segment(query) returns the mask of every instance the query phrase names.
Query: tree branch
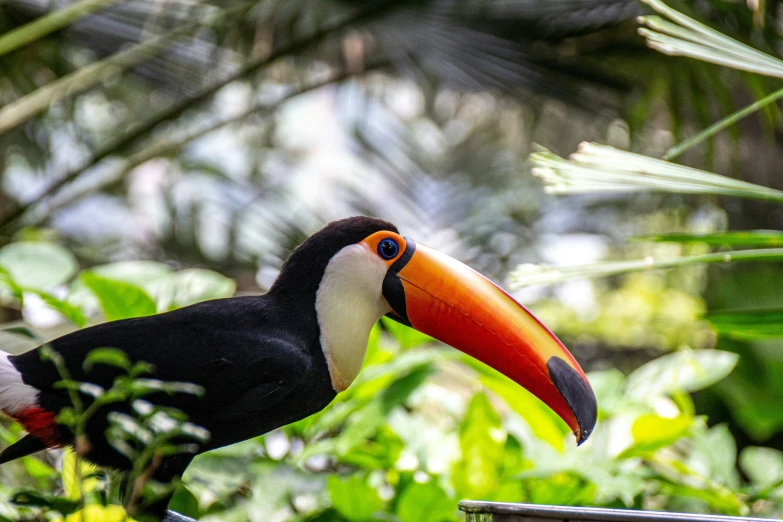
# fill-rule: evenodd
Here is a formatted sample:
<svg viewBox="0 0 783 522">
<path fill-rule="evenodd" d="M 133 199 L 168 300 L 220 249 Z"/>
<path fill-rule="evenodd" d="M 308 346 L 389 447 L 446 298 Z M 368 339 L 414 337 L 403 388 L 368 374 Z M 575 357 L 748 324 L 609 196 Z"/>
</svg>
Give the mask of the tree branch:
<svg viewBox="0 0 783 522">
<path fill-rule="evenodd" d="M 332 84 L 341 82 L 358 74 L 354 71 L 343 71 L 325 80 L 316 82 L 307 85 L 282 96 L 270 104 L 255 104 L 238 114 L 228 118 L 218 120 L 188 131 L 184 135 L 174 138 L 160 141 L 149 146 L 130 156 L 110 174 L 98 183 L 94 185 L 83 189 L 71 195 L 65 200 L 50 206 L 25 224 L 30 225 L 39 225 L 44 221 L 55 211 L 73 202 L 94 192 L 119 181 L 129 172 L 144 163 L 158 157 L 171 155 L 176 153 L 189 143 L 214 131 L 231 124 L 239 122 L 256 113 L 270 113 L 277 109 L 286 102 L 298 96 Z M 384 66 L 386 62 L 378 62 L 365 66 L 361 73 Z M 27 206 L 30 211 L 36 210 L 40 201 Z"/>
<path fill-rule="evenodd" d="M 0 56 L 4 55 L 67 26 L 76 21 L 92 13 L 119 1 L 117 0 L 83 0 L 67 7 L 47 14 L 11 31 L 0 37 Z"/>
<path fill-rule="evenodd" d="M 238 71 L 218 83 L 205 87 L 193 96 L 184 100 L 136 125 L 125 135 L 115 139 L 99 149 L 92 157 L 79 166 L 68 171 L 58 180 L 37 197 L 7 212 L 0 220 L 0 230 L 6 231 L 31 208 L 51 196 L 65 185 L 75 180 L 84 172 L 110 156 L 133 145 L 147 135 L 160 123 L 179 117 L 184 111 L 209 99 L 224 86 L 249 75 L 285 56 L 301 51 L 318 42 L 333 33 L 346 28 L 369 17 L 401 3 L 393 0 L 375 0 L 377 1 L 364 3 L 363 7 L 340 19 L 319 29 L 313 35 L 283 45 L 265 57 L 251 61 Z"/>
<path fill-rule="evenodd" d="M 0 109 L 0 133 L 6 132 L 27 120 L 59 100 L 86 90 L 100 81 L 107 72 L 115 73 L 129 69 L 152 58 L 166 49 L 168 45 L 177 39 L 204 27 L 215 26 L 229 17 L 240 13 L 255 5 L 255 0 L 235 7 L 205 20 L 197 20 L 157 37 L 149 39 L 75 71 L 30 93 Z"/>
</svg>

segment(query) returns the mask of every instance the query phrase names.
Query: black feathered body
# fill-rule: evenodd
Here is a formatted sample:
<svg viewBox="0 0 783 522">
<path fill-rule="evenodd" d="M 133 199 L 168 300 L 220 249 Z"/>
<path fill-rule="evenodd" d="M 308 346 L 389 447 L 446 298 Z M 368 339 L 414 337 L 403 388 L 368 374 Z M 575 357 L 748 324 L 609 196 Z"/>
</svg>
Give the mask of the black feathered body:
<svg viewBox="0 0 783 522">
<path fill-rule="evenodd" d="M 200 448 L 204 451 L 252 438 L 321 410 L 335 397 L 327 365 L 320 348 L 318 327 L 305 309 L 284 309 L 268 296 L 212 300 L 160 315 L 106 323 L 69 334 L 50 343 L 51 347 L 63 357 L 72 379 L 96 384 L 107 390 L 123 371 L 101 363 L 85 373 L 82 364 L 88 353 L 95 348 L 111 347 L 122 350 L 132 362 L 145 361 L 156 367 L 150 377 L 161 380 L 190 382 L 205 388 L 204 396 L 158 394 L 147 399 L 157 404 L 179 408 L 188 415 L 190 421 L 209 430 L 211 439 Z M 38 405 L 48 411 L 57 412 L 72 404 L 65 390 L 53 387 L 61 377 L 53 363 L 41 360 L 40 349 L 9 358 L 22 375 L 24 382 L 40 391 Z M 127 410 L 127 405 L 107 407 L 95 415 L 89 424 L 87 432 L 92 448 L 87 457 L 97 464 L 122 469 L 130 464 L 106 443 L 104 433 L 108 425 L 106 414 L 111 409 Z M 62 444 L 72 443 L 72 435 L 64 431 Z"/>
</svg>

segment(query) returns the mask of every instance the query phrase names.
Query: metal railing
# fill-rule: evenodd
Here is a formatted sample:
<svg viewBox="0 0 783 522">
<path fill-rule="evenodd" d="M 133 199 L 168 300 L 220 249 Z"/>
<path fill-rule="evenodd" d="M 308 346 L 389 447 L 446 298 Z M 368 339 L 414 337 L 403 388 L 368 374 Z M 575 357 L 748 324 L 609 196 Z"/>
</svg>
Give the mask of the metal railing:
<svg viewBox="0 0 783 522">
<path fill-rule="evenodd" d="M 467 514 L 466 522 L 621 522 L 770 522 L 771 519 L 678 513 L 658 511 L 644 511 L 620 509 L 608 509 L 540 505 L 474 501 L 461 501 L 458 508 Z"/>
</svg>

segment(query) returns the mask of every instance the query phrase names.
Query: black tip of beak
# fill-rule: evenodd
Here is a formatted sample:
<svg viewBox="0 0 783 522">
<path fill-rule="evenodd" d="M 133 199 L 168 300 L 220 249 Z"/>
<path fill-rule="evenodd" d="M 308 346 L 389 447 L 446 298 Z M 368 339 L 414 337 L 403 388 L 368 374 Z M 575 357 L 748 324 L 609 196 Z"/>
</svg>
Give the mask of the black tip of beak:
<svg viewBox="0 0 783 522">
<path fill-rule="evenodd" d="M 553 356 L 547 362 L 547 367 L 551 378 L 555 386 L 564 398 L 574 414 L 579 425 L 579 430 L 576 434 L 578 444 L 582 444 L 589 437 L 593 430 L 597 419 L 597 402 L 593 391 L 584 378 L 565 361 L 558 357 Z"/>
</svg>

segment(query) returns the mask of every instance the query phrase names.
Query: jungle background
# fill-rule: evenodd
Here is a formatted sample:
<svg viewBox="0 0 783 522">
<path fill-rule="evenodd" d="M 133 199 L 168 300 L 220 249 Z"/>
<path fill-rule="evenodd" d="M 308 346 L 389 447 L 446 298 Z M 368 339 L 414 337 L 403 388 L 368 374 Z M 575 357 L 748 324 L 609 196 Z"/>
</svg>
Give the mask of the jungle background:
<svg viewBox="0 0 783 522">
<path fill-rule="evenodd" d="M 577 449 L 564 424 L 529 394 L 489 369 L 396 323 L 382 321 L 373 332 L 362 376 L 324 412 L 254 440 L 199 456 L 177 488 L 172 508 L 205 521 L 458 520 L 457 500 L 473 499 L 781 517 L 783 489 L 783 251 L 783 146 L 782 84 L 783 9 L 777 0 L 686 0 L 668 3 L 682 19 L 654 0 L 433 0 L 407 1 L 0 0 L 0 289 L 1 349 L 17 353 L 86 324 L 164 311 L 205 299 L 266 291 L 292 248 L 329 221 L 360 213 L 390 220 L 405 234 L 458 258 L 503 285 L 551 327 L 586 369 L 599 400 L 599 425 L 590 441 Z M 106 477 L 74 464 L 73 456 L 52 450 L 0 467 L 0 520 L 124 520 Z M 141 418 L 126 439 L 153 440 L 157 429 Z M 18 426 L 3 420 L 0 435 L 7 444 L 21 436 Z M 585 146 L 567 161 L 583 140 L 613 147 Z M 686 20 L 700 20 L 716 34 Z"/>
</svg>

